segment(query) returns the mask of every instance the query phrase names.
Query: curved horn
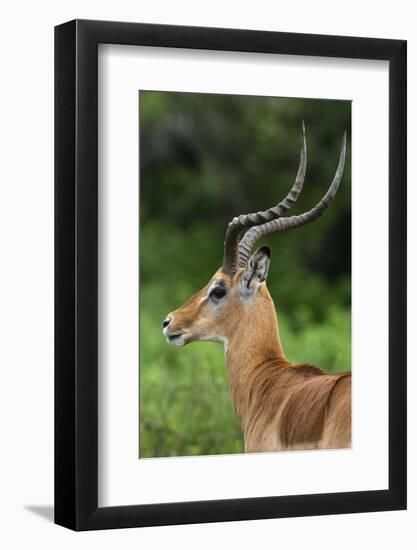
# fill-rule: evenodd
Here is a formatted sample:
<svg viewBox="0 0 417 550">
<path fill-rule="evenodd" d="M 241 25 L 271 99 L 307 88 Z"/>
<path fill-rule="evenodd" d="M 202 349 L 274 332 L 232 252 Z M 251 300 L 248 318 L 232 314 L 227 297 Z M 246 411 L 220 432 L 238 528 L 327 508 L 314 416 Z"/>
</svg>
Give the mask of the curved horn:
<svg viewBox="0 0 417 550">
<path fill-rule="evenodd" d="M 224 246 L 223 269 L 225 273 L 232 274 L 236 272 L 238 265 L 238 241 L 239 235 L 245 227 L 251 227 L 257 225 L 264 224 L 281 216 L 295 203 L 303 187 L 306 172 L 307 158 L 307 150 L 304 121 L 302 121 L 302 144 L 300 152 L 300 157 L 299 166 L 296 178 L 291 189 L 285 198 L 275 206 L 268 209 L 268 210 L 255 213 L 246 214 L 236 217 L 229 223 L 226 234 Z"/>
<path fill-rule="evenodd" d="M 273 232 L 277 232 L 295 228 L 312 222 L 318 218 L 329 206 L 336 194 L 343 174 L 345 160 L 346 146 L 346 131 L 343 138 L 338 167 L 333 180 L 327 192 L 317 205 L 309 211 L 300 215 L 283 218 L 275 219 L 261 225 L 256 226 L 247 231 L 238 246 L 238 261 L 239 267 L 246 267 L 253 246 L 255 242 L 265 235 Z"/>
</svg>

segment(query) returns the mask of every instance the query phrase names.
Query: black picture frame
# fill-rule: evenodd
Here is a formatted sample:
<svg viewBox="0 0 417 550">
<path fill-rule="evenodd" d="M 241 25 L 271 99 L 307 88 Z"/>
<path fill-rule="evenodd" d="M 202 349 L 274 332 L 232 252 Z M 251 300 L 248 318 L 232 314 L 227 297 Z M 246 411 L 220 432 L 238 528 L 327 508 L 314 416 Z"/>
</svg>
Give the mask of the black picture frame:
<svg viewBox="0 0 417 550">
<path fill-rule="evenodd" d="M 55 523 L 76 530 L 85 530 L 332 514 L 406 509 L 406 41 L 212 28 L 204 28 L 98 21 L 74 20 L 55 27 Z M 98 508 L 98 327 L 98 65 L 98 45 L 103 43 L 345 58 L 384 60 L 389 61 L 389 488 L 385 490 L 236 499 Z"/>
</svg>

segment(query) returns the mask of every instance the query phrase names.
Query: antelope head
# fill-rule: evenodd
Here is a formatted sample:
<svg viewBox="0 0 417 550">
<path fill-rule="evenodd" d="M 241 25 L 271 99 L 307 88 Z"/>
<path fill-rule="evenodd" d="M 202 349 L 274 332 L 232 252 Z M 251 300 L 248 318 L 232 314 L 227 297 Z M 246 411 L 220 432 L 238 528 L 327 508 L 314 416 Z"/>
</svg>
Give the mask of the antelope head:
<svg viewBox="0 0 417 550">
<path fill-rule="evenodd" d="M 250 330 L 270 323 L 276 318 L 274 305 L 265 284 L 270 263 L 270 249 L 264 246 L 251 254 L 255 242 L 267 234 L 296 228 L 316 220 L 329 206 L 336 194 L 343 174 L 346 146 L 346 131 L 343 138 L 338 166 L 333 181 L 323 198 L 309 211 L 299 215 L 288 217 L 282 217 L 296 201 L 303 187 L 306 172 L 307 152 L 304 123 L 303 124 L 299 168 L 294 184 L 286 197 L 275 206 L 263 211 L 237 216 L 228 224 L 224 246 L 223 265 L 203 288 L 176 310 L 168 314 L 163 323 L 163 332 L 170 344 L 181 346 L 193 341 L 202 340 L 214 341 L 226 343 L 242 326 Z M 241 241 L 238 236 L 245 231 Z"/>
</svg>

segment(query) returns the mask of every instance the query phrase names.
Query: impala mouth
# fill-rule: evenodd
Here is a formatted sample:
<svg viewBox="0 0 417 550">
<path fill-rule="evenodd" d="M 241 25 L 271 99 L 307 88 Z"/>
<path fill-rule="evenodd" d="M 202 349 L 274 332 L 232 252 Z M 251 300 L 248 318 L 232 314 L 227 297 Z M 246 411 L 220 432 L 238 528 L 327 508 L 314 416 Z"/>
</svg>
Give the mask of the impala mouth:
<svg viewBox="0 0 417 550">
<path fill-rule="evenodd" d="M 177 346 L 181 346 L 185 345 L 185 332 L 179 332 L 181 331 L 173 333 L 166 332 L 165 334 L 168 343 Z"/>
</svg>

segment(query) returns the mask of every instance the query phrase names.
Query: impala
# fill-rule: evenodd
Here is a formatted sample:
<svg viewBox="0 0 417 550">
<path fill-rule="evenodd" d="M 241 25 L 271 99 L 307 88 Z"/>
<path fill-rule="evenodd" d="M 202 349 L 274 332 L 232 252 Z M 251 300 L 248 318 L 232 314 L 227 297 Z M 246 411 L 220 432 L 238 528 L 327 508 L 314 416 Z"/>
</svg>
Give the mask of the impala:
<svg viewBox="0 0 417 550">
<path fill-rule="evenodd" d="M 268 247 L 263 247 L 251 253 L 256 241 L 267 234 L 296 228 L 316 220 L 330 204 L 336 195 L 343 174 L 346 146 L 346 132 L 344 135 L 337 170 L 329 189 L 319 203 L 309 211 L 297 216 L 282 217 L 299 197 L 305 179 L 307 151 L 304 123 L 299 166 L 295 181 L 288 195 L 277 205 L 267 210 L 235 217 L 228 225 L 224 245 L 223 265 L 212 277 L 207 285 L 180 307 L 169 314 L 163 323 L 163 332 L 170 344 L 181 346 L 200 340 L 219 342 L 224 344 L 229 387 L 233 405 L 244 435 L 245 452 L 258 452 L 308 449 L 345 448 L 351 446 L 351 373 L 328 374 L 319 368 L 308 364 L 294 365 L 286 358 L 281 341 L 275 307 L 266 285 L 271 253 Z M 239 236 L 244 231 L 243 237 L 239 242 Z"/>
</svg>

